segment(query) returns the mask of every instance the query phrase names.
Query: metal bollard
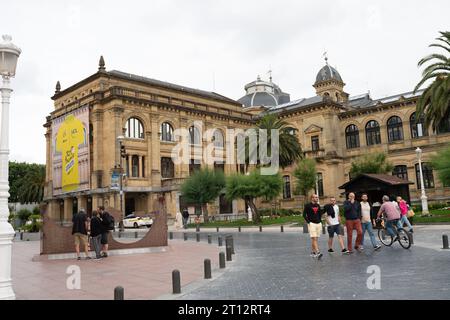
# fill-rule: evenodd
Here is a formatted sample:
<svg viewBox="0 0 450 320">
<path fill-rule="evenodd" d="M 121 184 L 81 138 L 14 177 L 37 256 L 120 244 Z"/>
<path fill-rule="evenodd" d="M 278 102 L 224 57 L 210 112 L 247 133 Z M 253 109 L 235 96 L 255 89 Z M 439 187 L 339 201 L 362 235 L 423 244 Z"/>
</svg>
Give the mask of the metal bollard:
<svg viewBox="0 0 450 320">
<path fill-rule="evenodd" d="M 173 238 L 173 232 L 169 232 L 169 239 L 172 240 Z"/>
<path fill-rule="evenodd" d="M 139 232 L 135 231 L 135 238 L 138 238 L 138 233 Z"/>
<path fill-rule="evenodd" d="M 322 234 L 326 234 L 326 229 L 324 224 L 322 224 Z"/>
<path fill-rule="evenodd" d="M 216 227 L 216 231 L 219 232 L 219 227 Z"/>
<path fill-rule="evenodd" d="M 280 227 L 280 230 L 283 234 L 284 230 L 284 226 L 282 224 Z"/>
<path fill-rule="evenodd" d="M 120 286 L 116 286 L 118 287 L 115 287 L 114 292 L 114 300 L 124 300 L 124 288 Z"/>
<path fill-rule="evenodd" d="M 228 246 L 226 248 L 226 261 L 232 261 L 232 253 L 231 248 L 232 247 Z"/>
<path fill-rule="evenodd" d="M 185 241 L 189 240 L 188 239 L 188 237 L 187 233 L 183 233 L 184 242 Z"/>
<path fill-rule="evenodd" d="M 222 238 L 220 235 L 218 238 L 218 245 L 219 247 L 222 246 Z"/>
<path fill-rule="evenodd" d="M 210 279 L 212 278 L 211 273 L 211 263 L 210 259 L 205 259 L 204 262 L 204 279 Z"/>
<path fill-rule="evenodd" d="M 443 241 L 443 249 L 449 249 L 449 248 L 448 236 L 447 235 L 443 235 L 442 237 Z"/>
<path fill-rule="evenodd" d="M 196 227 L 196 232 L 200 232 L 200 227 L 198 224 Z"/>
<path fill-rule="evenodd" d="M 221 269 L 225 268 L 225 254 L 224 252 L 220 252 L 219 255 L 219 266 Z"/>
<path fill-rule="evenodd" d="M 241 226 L 238 227 L 238 232 L 241 232 Z"/>
<path fill-rule="evenodd" d="M 122 233 L 120 232 L 122 231 L 119 231 L 118 236 L 118 238 L 121 238 Z"/>
<path fill-rule="evenodd" d="M 173 269 L 172 274 L 173 293 L 173 294 L 177 294 L 181 293 L 181 286 L 180 275 L 180 271 L 178 270 L 174 270 Z"/>
<path fill-rule="evenodd" d="M 23 240 L 23 232 L 20 232 L 20 240 Z"/>
<path fill-rule="evenodd" d="M 413 233 L 409 233 L 410 241 L 411 244 L 414 244 Z"/>
<path fill-rule="evenodd" d="M 199 242 L 200 242 L 200 234 L 198 233 L 196 233 L 196 241 Z"/>
<path fill-rule="evenodd" d="M 212 242 L 212 236 L 210 235 L 206 236 L 208 237 L 208 244 L 211 244 Z"/>
<path fill-rule="evenodd" d="M 303 233 L 309 233 L 308 226 L 309 225 L 305 222 L 303 225 Z"/>
<path fill-rule="evenodd" d="M 262 232 L 262 226 L 259 226 L 259 232 Z"/>
</svg>

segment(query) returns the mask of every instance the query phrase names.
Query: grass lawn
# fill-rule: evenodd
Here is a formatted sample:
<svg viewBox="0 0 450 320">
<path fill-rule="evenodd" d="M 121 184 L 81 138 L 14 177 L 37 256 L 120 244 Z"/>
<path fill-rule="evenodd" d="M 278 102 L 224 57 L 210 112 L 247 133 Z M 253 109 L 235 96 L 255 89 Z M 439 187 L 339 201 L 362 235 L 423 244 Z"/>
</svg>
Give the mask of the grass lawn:
<svg viewBox="0 0 450 320">
<path fill-rule="evenodd" d="M 415 216 L 413 218 L 413 223 L 421 223 L 419 224 L 425 223 L 423 224 L 430 223 L 450 223 L 450 210 L 448 209 L 433 209 L 435 210 L 430 210 L 430 214 L 432 214 L 432 216 L 426 217 L 421 217 L 421 212 L 416 212 Z"/>
<path fill-rule="evenodd" d="M 298 223 L 303 224 L 304 220 L 302 216 L 283 216 L 285 217 L 273 218 L 268 217 L 263 219 L 261 223 L 256 223 L 247 221 L 247 219 L 241 219 L 234 221 L 220 221 L 205 223 L 201 223 L 199 227 L 234 227 L 243 226 L 241 227 L 250 226 L 257 226 L 261 225 L 265 226 L 270 225 L 280 225 L 285 224 Z M 189 224 L 188 227 L 195 228 L 196 224 Z"/>
</svg>

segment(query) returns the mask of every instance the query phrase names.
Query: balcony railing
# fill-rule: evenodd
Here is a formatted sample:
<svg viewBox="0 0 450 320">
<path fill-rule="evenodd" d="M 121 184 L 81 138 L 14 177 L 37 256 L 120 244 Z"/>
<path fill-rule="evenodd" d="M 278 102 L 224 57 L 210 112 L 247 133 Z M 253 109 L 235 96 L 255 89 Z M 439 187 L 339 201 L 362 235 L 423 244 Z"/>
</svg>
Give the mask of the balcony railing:
<svg viewBox="0 0 450 320">
<path fill-rule="evenodd" d="M 317 150 L 305 150 L 305 153 L 307 157 L 312 158 L 318 159 L 319 158 L 324 158 L 325 156 L 325 150 L 323 149 L 319 149 Z"/>
<path fill-rule="evenodd" d="M 161 187 L 165 188 L 168 187 L 172 187 L 181 185 L 185 180 L 185 178 L 162 178 L 161 181 Z"/>
</svg>

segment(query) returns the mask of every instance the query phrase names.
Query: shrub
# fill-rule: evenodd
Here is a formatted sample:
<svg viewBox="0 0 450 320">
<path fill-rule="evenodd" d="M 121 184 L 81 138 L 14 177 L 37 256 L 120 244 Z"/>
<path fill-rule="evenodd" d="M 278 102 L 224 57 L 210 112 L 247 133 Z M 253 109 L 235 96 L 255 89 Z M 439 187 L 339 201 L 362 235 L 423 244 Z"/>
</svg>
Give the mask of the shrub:
<svg viewBox="0 0 450 320">
<path fill-rule="evenodd" d="M 42 222 L 41 217 L 40 215 L 31 215 L 30 218 L 30 220 L 27 220 L 31 223 L 27 223 L 24 228 L 26 231 L 31 232 L 39 232 L 42 226 Z"/>
<path fill-rule="evenodd" d="M 17 217 L 24 223 L 29 219 L 32 214 L 32 212 L 30 210 L 26 209 L 22 209 L 17 212 Z"/>
</svg>

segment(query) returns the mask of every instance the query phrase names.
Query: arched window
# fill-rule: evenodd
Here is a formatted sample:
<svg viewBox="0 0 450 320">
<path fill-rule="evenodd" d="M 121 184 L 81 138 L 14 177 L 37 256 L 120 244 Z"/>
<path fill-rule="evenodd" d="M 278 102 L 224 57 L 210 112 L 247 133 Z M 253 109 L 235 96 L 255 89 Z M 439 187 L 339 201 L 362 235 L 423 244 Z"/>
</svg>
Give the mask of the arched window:
<svg viewBox="0 0 450 320">
<path fill-rule="evenodd" d="M 224 138 L 222 132 L 222 131 L 217 129 L 217 130 L 214 131 L 213 140 L 214 146 L 218 148 L 223 148 L 224 146 Z"/>
<path fill-rule="evenodd" d="M 418 138 L 426 136 L 428 136 L 428 133 L 424 125 L 424 119 L 423 115 L 418 119 L 416 119 L 416 114 L 415 112 L 411 115 L 410 120 L 411 138 Z"/>
<path fill-rule="evenodd" d="M 144 138 L 144 131 L 142 123 L 139 119 L 132 117 L 127 120 L 125 128 L 125 134 L 127 138 L 142 139 Z"/>
<path fill-rule="evenodd" d="M 137 155 L 133 155 L 132 158 L 132 177 L 139 177 L 139 157 Z"/>
<path fill-rule="evenodd" d="M 396 141 L 403 140 L 403 135 L 402 120 L 397 116 L 392 116 L 392 117 L 388 119 L 387 123 L 388 137 L 388 141 L 391 142 Z"/>
<path fill-rule="evenodd" d="M 408 176 L 407 167 L 406 165 L 396 165 L 393 170 L 392 175 L 405 180 L 408 180 Z"/>
<path fill-rule="evenodd" d="M 329 98 L 330 96 L 331 95 L 327 92 L 325 92 L 324 95 L 325 98 Z"/>
<path fill-rule="evenodd" d="M 437 128 L 436 133 L 438 134 L 449 133 L 450 131 L 450 113 L 448 113 L 447 117 L 444 117 L 444 118 L 441 122 Z"/>
<path fill-rule="evenodd" d="M 374 120 L 372 120 L 367 123 L 365 127 L 366 133 L 366 141 L 368 146 L 379 144 L 381 144 L 380 127 L 378 122 Z"/>
<path fill-rule="evenodd" d="M 173 178 L 174 176 L 174 164 L 171 157 L 162 157 L 161 160 L 161 174 L 162 178 Z"/>
<path fill-rule="evenodd" d="M 323 181 L 323 177 L 322 173 L 317 173 L 316 177 L 316 181 L 315 192 L 319 197 L 323 197 L 324 195 Z"/>
<path fill-rule="evenodd" d="M 357 148 L 360 146 L 359 139 L 359 131 L 357 126 L 352 124 L 352 125 L 347 126 L 346 130 L 345 128 L 346 143 L 347 149 Z"/>
<path fill-rule="evenodd" d="M 283 199 L 290 199 L 291 197 L 291 190 L 290 181 L 290 177 L 289 175 L 285 175 L 284 177 L 283 175 Z"/>
<path fill-rule="evenodd" d="M 335 94 L 336 98 L 336 101 L 339 102 L 340 102 L 340 97 L 339 93 L 337 93 Z"/>
<path fill-rule="evenodd" d="M 163 122 L 161 125 L 161 140 L 164 141 L 174 141 L 174 139 L 173 128 L 171 124 L 167 122 Z"/>
<path fill-rule="evenodd" d="M 194 126 L 191 126 L 189 129 L 189 142 L 190 144 L 199 145 L 200 143 L 200 132 L 198 128 Z"/>
</svg>

